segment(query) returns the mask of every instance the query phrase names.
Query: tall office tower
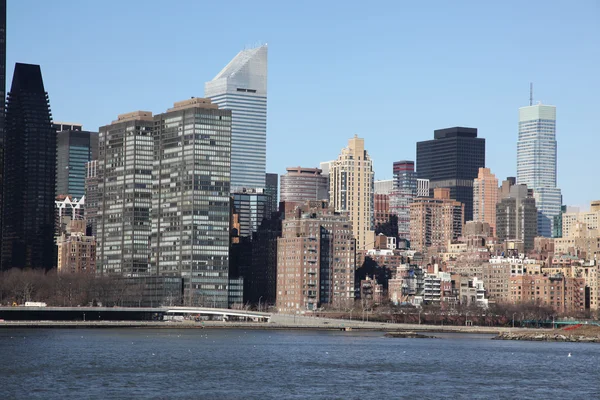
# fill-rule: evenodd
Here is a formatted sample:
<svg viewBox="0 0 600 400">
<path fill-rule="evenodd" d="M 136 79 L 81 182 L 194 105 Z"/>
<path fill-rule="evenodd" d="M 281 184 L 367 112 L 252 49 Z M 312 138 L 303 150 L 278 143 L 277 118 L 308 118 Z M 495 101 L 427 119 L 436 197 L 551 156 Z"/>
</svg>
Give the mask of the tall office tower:
<svg viewBox="0 0 600 400">
<path fill-rule="evenodd" d="M 417 181 L 416 174 L 414 170 L 414 161 L 398 161 L 393 163 L 393 190 L 390 196 L 390 213 L 396 215 L 398 219 L 398 235 L 400 239 L 405 239 L 410 240 L 410 204 L 416 196 L 417 188 Z"/>
<path fill-rule="evenodd" d="M 3 198 L 4 163 L 4 137 L 5 115 L 6 87 L 6 0 L 0 0 L 0 93 L 2 106 L 0 108 L 0 247 L 2 242 L 2 220 Z"/>
<path fill-rule="evenodd" d="M 562 198 L 561 191 L 557 186 L 557 152 L 556 129 L 556 107 L 538 104 L 519 108 L 519 136 L 517 146 L 517 183 L 524 184 L 533 191 L 538 211 L 538 236 L 551 237 L 553 229 L 553 218 L 561 213 Z"/>
<path fill-rule="evenodd" d="M 92 160 L 96 160 L 98 156 L 98 132 L 81 131 L 81 126 L 77 129 L 71 129 L 72 127 L 62 130 L 65 124 L 55 123 L 54 126 L 59 129 L 57 132 L 57 151 L 56 160 L 57 166 L 56 175 L 56 195 L 69 195 L 79 199 L 85 195 L 86 163 Z"/>
<path fill-rule="evenodd" d="M 278 186 L 279 175 L 275 173 L 266 173 L 265 178 L 265 193 L 271 197 L 271 212 L 277 211 L 278 207 L 278 201 L 279 203 L 278 197 L 279 193 Z"/>
<path fill-rule="evenodd" d="M 501 241 L 512 240 L 522 241 L 526 252 L 534 248 L 534 239 L 537 235 L 537 210 L 535 200 L 526 185 L 518 184 L 510 187 L 509 194 L 498 202 L 496 208 L 496 235 Z"/>
<path fill-rule="evenodd" d="M 352 305 L 354 298 L 355 250 L 355 240 L 352 234 L 352 225 L 347 215 L 337 213 L 323 201 L 309 201 L 290 212 L 282 222 L 282 237 L 278 239 L 277 250 L 277 308 L 283 312 L 312 311 L 324 305 L 339 307 Z"/>
<path fill-rule="evenodd" d="M 5 149 L 3 198 L 3 232 L 1 269 L 6 270 L 12 268 L 42 268 L 49 269 L 56 266 L 56 254 L 54 240 L 55 208 L 56 133 L 53 129 L 48 95 L 45 91 L 40 67 L 36 65 L 16 63 L 11 90 L 8 94 L 5 119 Z"/>
<path fill-rule="evenodd" d="M 322 175 L 322 170 L 318 168 L 290 167 L 286 169 L 286 174 L 280 176 L 281 185 L 281 189 L 280 201 L 285 202 L 303 202 L 311 200 L 327 200 L 329 197 L 329 180 L 327 176 Z"/>
<path fill-rule="evenodd" d="M 87 224 L 86 229 L 86 235 L 97 237 L 97 219 L 99 203 L 100 199 L 98 189 L 98 175 L 97 170 L 98 160 L 92 160 L 86 164 L 85 193 L 85 199 L 84 218 Z"/>
<path fill-rule="evenodd" d="M 139 276 L 148 274 L 148 265 L 149 257 L 148 240 L 151 230 L 150 212 L 152 203 L 152 186 L 153 146 L 152 130 L 154 125 L 152 113 L 147 111 L 138 111 L 119 115 L 117 119 L 108 125 L 99 128 L 99 154 L 97 166 L 98 182 L 98 211 L 96 219 L 98 263 L 97 268 L 101 274 L 111 274 L 129 276 Z"/>
<path fill-rule="evenodd" d="M 496 205 L 498 201 L 498 180 L 495 175 L 491 172 L 489 168 L 480 168 L 478 176 L 474 181 L 473 188 L 473 221 L 483 222 L 487 222 L 492 229 L 492 234 L 495 234 L 496 216 Z"/>
<path fill-rule="evenodd" d="M 394 187 L 394 183 L 393 179 L 389 179 L 387 180 L 378 180 L 374 181 L 374 193 L 377 194 L 383 194 L 388 195 L 392 192 Z"/>
<path fill-rule="evenodd" d="M 266 193 L 264 189 L 242 189 L 233 191 L 231 196 L 233 201 L 234 211 L 238 216 L 239 228 L 238 236 L 243 237 L 247 237 L 251 238 L 253 233 L 257 231 L 264 219 L 270 219 L 272 211 L 271 196 Z"/>
<path fill-rule="evenodd" d="M 228 304 L 230 198 L 230 175 L 232 111 L 220 109 L 208 99 L 194 98 L 175 103 L 175 105 L 164 113 L 155 116 L 152 209 L 151 268 L 153 273 L 164 276 L 184 277 L 184 302 L 188 305 L 200 305 L 226 308 Z M 264 170 L 261 177 L 264 182 Z"/>
<path fill-rule="evenodd" d="M 337 160 L 332 163 L 330 170 L 330 202 L 336 212 L 347 212 L 352 223 L 353 233 L 357 243 L 356 250 L 366 250 L 374 243 L 373 198 L 374 173 L 370 156 L 364 147 L 364 140 L 356 135 L 349 142 L 347 147 L 343 148 Z"/>
<path fill-rule="evenodd" d="M 450 188 L 435 188 L 433 198 L 415 198 L 410 205 L 410 228 L 411 248 L 423 252 L 427 251 L 430 247 L 438 251 L 447 248 L 449 241 L 455 240 L 462 235 L 462 230 L 464 223 L 464 204 L 450 198 Z"/>
<path fill-rule="evenodd" d="M 485 139 L 477 137 L 477 128 L 454 127 L 434 131 L 434 140 L 425 141 L 417 143 L 417 174 L 419 178 L 429 179 L 431 189 L 443 187 L 450 189 L 450 197 L 465 205 L 465 222 L 473 219 L 473 180 L 478 177 L 479 168 L 485 167 Z"/>
<path fill-rule="evenodd" d="M 248 188 L 265 188 L 266 158 L 267 96 L 267 44 L 259 47 L 242 51 L 211 81 L 205 84 L 205 97 L 210 99 L 222 109 L 231 110 L 232 114 L 231 141 L 231 189 Z"/>
</svg>

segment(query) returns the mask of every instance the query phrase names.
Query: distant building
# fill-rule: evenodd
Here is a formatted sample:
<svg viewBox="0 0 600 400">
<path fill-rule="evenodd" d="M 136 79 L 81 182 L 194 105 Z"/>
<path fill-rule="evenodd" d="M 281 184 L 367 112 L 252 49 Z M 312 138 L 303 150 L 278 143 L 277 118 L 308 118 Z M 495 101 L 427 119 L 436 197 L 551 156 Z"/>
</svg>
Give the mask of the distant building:
<svg viewBox="0 0 600 400">
<path fill-rule="evenodd" d="M 540 303 L 552 307 L 557 313 L 569 313 L 585 311 L 585 279 L 581 278 L 571 278 L 560 275 L 549 276 L 543 275 L 519 275 L 510 278 L 510 294 L 509 301 L 514 304 L 523 303 Z"/>
<path fill-rule="evenodd" d="M 55 127 L 62 129 L 57 131 L 57 144 L 56 161 L 57 165 L 56 174 L 56 195 L 70 195 L 79 200 L 85 193 L 86 165 L 89 161 L 96 160 L 98 156 L 98 132 L 81 131 L 81 126 L 76 130 L 70 125 L 66 130 L 64 124 L 55 124 Z"/>
<path fill-rule="evenodd" d="M 307 202 L 287 215 L 282 224 L 282 237 L 278 239 L 277 274 L 277 307 L 280 312 L 313 311 L 324 305 L 339 307 L 351 305 L 354 300 L 355 242 L 352 232 L 352 225 L 347 216 L 336 212 L 325 202 Z"/>
<path fill-rule="evenodd" d="M 410 203 L 417 197 L 429 197 L 429 181 L 426 179 L 418 179 L 414 167 L 414 161 L 405 161 L 398 161 L 393 163 L 393 189 L 390 195 L 390 214 L 396 215 L 398 219 L 398 235 L 400 239 L 405 239 L 410 240 Z"/>
<path fill-rule="evenodd" d="M 271 200 L 271 209 L 274 213 L 277 209 L 278 211 L 278 207 L 279 199 L 278 201 L 279 193 L 278 184 L 279 178 L 278 174 L 274 173 L 266 173 L 265 180 L 265 193 L 270 196 Z"/>
<path fill-rule="evenodd" d="M 267 59 L 268 49 L 266 44 L 256 48 L 244 50 L 238 53 L 233 60 L 226 65 L 212 81 L 206 82 L 205 87 L 205 97 L 211 99 L 213 104 L 218 105 L 220 110 L 231 110 L 232 121 L 231 130 L 231 189 L 236 190 L 242 188 L 265 188 L 266 158 L 267 96 Z"/>
<path fill-rule="evenodd" d="M 65 233 L 61 234 L 57 241 L 58 255 L 58 273 L 81 273 L 96 274 L 96 238 L 85 234 L 86 225 L 84 220 L 71 220 L 69 224 L 70 225 L 69 234 Z"/>
<path fill-rule="evenodd" d="M 534 248 L 534 239 L 537 235 L 537 210 L 535 201 L 526 185 L 516 185 L 511 187 L 508 196 L 502 199 L 496 206 L 496 234 L 499 239 L 503 241 L 512 240 L 521 240 L 524 244 L 524 251 L 528 251 Z"/>
<path fill-rule="evenodd" d="M 538 236 L 552 237 L 554 217 L 560 214 L 562 202 L 561 190 L 557 186 L 557 153 L 556 130 L 556 107 L 539 104 L 519 108 L 519 137 L 517 145 L 517 183 L 527 185 L 533 192 L 538 212 Z"/>
<path fill-rule="evenodd" d="M 233 192 L 231 196 L 233 201 L 234 211 L 239 217 L 239 230 L 238 235 L 241 237 L 252 237 L 253 232 L 256 232 L 264 219 L 270 218 L 273 211 L 271 208 L 271 196 L 266 193 L 263 189 L 241 189 Z"/>
<path fill-rule="evenodd" d="M 55 235 L 58 239 L 62 234 L 67 232 L 71 222 L 77 220 L 84 221 L 85 200 L 85 196 L 80 199 L 76 199 L 70 196 L 66 196 L 62 195 L 57 197 L 55 201 L 56 208 L 55 231 Z"/>
<path fill-rule="evenodd" d="M 494 174 L 492 174 L 489 168 L 480 168 L 479 170 L 478 177 L 474 180 L 473 189 L 473 221 L 487 222 L 492 230 L 492 235 L 495 231 L 496 221 L 496 205 L 498 202 L 498 181 Z"/>
<path fill-rule="evenodd" d="M 87 233 L 91 236 L 97 236 L 97 218 L 100 198 L 98 190 L 98 160 L 94 160 L 86 163 L 85 194 L 85 203 L 84 218 L 87 224 Z"/>
<path fill-rule="evenodd" d="M 174 107 L 161 114 L 155 115 L 153 120 L 154 160 L 152 175 L 152 220 L 150 264 L 152 275 L 184 277 L 184 304 L 192 306 L 207 306 L 227 308 L 229 299 L 230 183 L 231 128 L 232 124 L 231 110 L 221 109 L 208 99 L 194 98 L 175 103 Z M 265 174 L 263 169 L 260 178 L 264 187 Z"/>
<path fill-rule="evenodd" d="M 419 178 L 429 179 L 431 189 L 440 188 L 450 188 L 450 198 L 461 202 L 465 207 L 465 221 L 473 220 L 473 181 L 478 175 L 479 168 L 485 167 L 485 139 L 477 137 L 477 129 L 473 128 L 455 127 L 453 128 L 442 129 L 434 131 L 434 140 L 425 141 L 417 143 L 417 174 Z"/>
<path fill-rule="evenodd" d="M 450 190 L 446 188 L 438 188 L 434 190 L 434 198 L 416 198 L 410 205 L 410 226 L 411 248 L 417 251 L 424 252 L 431 247 L 442 249 L 446 247 L 449 241 L 458 239 L 462 234 L 462 229 L 464 222 L 464 205 L 454 200 L 450 199 Z"/>
<path fill-rule="evenodd" d="M 374 221 L 375 227 L 389 222 L 390 218 L 390 196 L 386 194 L 374 194 Z"/>
<path fill-rule="evenodd" d="M 577 223 L 581 223 L 585 224 L 586 228 L 590 230 L 600 230 L 600 200 L 596 200 L 591 202 L 590 212 L 565 212 L 562 216 L 562 237 L 568 238 L 574 235 L 575 231 L 574 229 Z"/>
<path fill-rule="evenodd" d="M 95 226 L 98 250 L 98 271 L 102 274 L 132 276 L 148 275 L 149 250 L 148 241 L 151 230 L 150 210 L 152 205 L 152 171 L 154 147 L 152 133 L 154 123 L 151 111 L 139 111 L 119 115 L 117 119 L 108 125 L 99 128 L 99 155 L 97 165 L 97 178 L 93 178 L 94 170 L 94 163 L 88 164 L 88 191 L 93 191 L 96 179 L 98 183 L 97 192 L 92 192 L 98 201 L 97 214 L 92 210 L 88 213 L 93 231 Z"/>
<path fill-rule="evenodd" d="M 322 175 L 322 170 L 318 168 L 290 167 L 286 169 L 286 174 L 280 176 L 281 186 L 280 184 L 281 192 L 280 201 L 285 202 L 304 202 L 314 200 L 327 200 L 329 197 L 329 180 L 327 176 Z"/>
<path fill-rule="evenodd" d="M 4 142 L 3 201 L 3 215 L 1 265 L 0 269 L 5 270 L 13 268 L 42 268 L 48 270 L 56 266 L 56 249 L 54 241 L 55 210 L 56 158 L 56 133 L 52 125 L 48 95 L 45 90 L 39 65 L 17 63 L 14 71 L 11 89 L 6 102 Z M 0 46 L 4 47 L 4 41 Z"/>
<path fill-rule="evenodd" d="M 391 194 L 394 188 L 394 181 L 393 179 L 389 179 L 387 180 L 378 180 L 374 181 L 374 193 L 377 194 L 383 194 L 387 195 Z"/>
<path fill-rule="evenodd" d="M 364 146 L 364 140 L 355 135 L 349 142 L 347 147 L 343 148 L 338 158 L 331 166 L 329 177 L 330 181 L 330 203 L 337 212 L 347 212 L 352 224 L 353 234 L 357 242 L 357 250 L 366 249 L 373 241 L 374 236 L 373 203 L 373 183 L 374 175 L 372 161 Z"/>
</svg>

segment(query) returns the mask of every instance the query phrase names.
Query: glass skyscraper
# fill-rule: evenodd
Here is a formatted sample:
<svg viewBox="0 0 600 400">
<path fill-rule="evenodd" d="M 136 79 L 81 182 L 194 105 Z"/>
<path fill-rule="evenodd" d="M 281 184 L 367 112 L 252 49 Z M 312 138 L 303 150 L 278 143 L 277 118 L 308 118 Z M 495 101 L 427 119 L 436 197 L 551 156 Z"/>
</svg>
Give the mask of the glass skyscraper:
<svg viewBox="0 0 600 400">
<path fill-rule="evenodd" d="M 538 104 L 519 108 L 519 134 L 517 146 L 517 184 L 526 184 L 529 189 L 533 189 L 534 196 L 538 213 L 538 235 L 546 237 L 552 237 L 554 218 L 561 213 L 562 197 L 561 192 L 557 185 L 557 153 L 556 130 L 556 107 Z"/>
<path fill-rule="evenodd" d="M 152 223 L 150 267 L 153 274 L 165 276 L 184 277 L 184 304 L 189 305 L 206 306 L 226 308 L 228 304 L 230 200 L 231 112 L 220 109 L 208 99 L 194 98 L 175 103 L 174 107 L 154 117 L 154 157 L 152 177 Z"/>
<path fill-rule="evenodd" d="M 57 135 L 57 168 L 56 195 L 70 195 L 78 199 L 84 196 L 85 192 L 86 164 L 90 161 L 97 159 L 98 147 L 98 133 L 72 129 L 58 130 Z M 54 126 L 61 126 L 59 123 Z"/>
<path fill-rule="evenodd" d="M 265 188 L 266 160 L 267 89 L 267 44 L 259 47 L 242 51 L 212 80 L 205 84 L 205 97 L 209 98 L 222 109 L 232 110 L 231 155 L 231 190 L 238 190 L 242 188 Z"/>
</svg>

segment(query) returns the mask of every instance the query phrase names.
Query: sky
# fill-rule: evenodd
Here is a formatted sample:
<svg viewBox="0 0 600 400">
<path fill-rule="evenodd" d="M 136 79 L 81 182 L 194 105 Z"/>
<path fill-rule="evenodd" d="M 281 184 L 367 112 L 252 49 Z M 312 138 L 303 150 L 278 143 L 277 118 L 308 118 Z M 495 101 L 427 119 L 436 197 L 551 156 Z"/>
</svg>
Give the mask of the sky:
<svg viewBox="0 0 600 400">
<path fill-rule="evenodd" d="M 600 194 L 600 1 L 422 1 L 298 1 L 113 0 L 93 1 L 68 0 L 8 0 L 7 47 L 7 92 L 15 62 L 40 63 L 54 121 L 81 122 L 90 131 L 108 124 L 120 114 L 137 110 L 164 112 L 176 101 L 204 95 L 204 83 L 210 80 L 242 49 L 264 43 L 269 45 L 267 155 L 267 171 L 282 174 L 288 166 L 315 167 L 322 161 L 335 159 L 353 135 L 365 138 L 365 145 L 373 160 L 376 179 L 391 179 L 393 161 L 416 158 L 416 142 L 433 138 L 433 130 L 455 126 L 475 127 L 486 141 L 486 164 L 499 179 L 516 175 L 516 145 L 518 133 L 518 108 L 529 104 L 529 83 L 534 83 L 534 101 L 557 106 L 558 184 L 563 192 L 563 203 L 585 208 Z"/>
</svg>

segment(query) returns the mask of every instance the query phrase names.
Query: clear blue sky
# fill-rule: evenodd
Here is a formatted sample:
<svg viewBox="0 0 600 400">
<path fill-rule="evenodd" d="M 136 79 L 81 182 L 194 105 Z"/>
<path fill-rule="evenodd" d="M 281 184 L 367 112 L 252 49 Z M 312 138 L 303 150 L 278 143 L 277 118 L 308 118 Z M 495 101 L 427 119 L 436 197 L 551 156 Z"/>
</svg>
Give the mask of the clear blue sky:
<svg viewBox="0 0 600 400">
<path fill-rule="evenodd" d="M 415 142 L 432 138 L 434 129 L 456 126 L 476 127 L 487 142 L 487 165 L 500 178 L 516 175 L 516 148 L 519 107 L 529 104 L 529 82 L 534 81 L 534 100 L 557 106 L 558 178 L 566 204 L 587 206 L 590 200 L 600 198 L 600 2 L 592 0 L 564 1 L 388 1 L 289 1 L 117 0 L 92 1 L 70 0 L 8 0 L 7 75 L 10 83 L 14 61 L 40 63 L 55 120 L 83 123 L 91 131 L 111 122 L 118 114 L 140 109 L 163 113 L 175 101 L 203 94 L 204 81 L 212 79 L 243 47 L 266 41 L 269 45 L 268 120 L 268 172 L 284 173 L 287 166 L 317 166 L 319 162 L 335 158 L 353 134 L 363 137 L 375 163 L 376 179 L 392 178 L 392 161 L 415 158 Z"/>
</svg>

